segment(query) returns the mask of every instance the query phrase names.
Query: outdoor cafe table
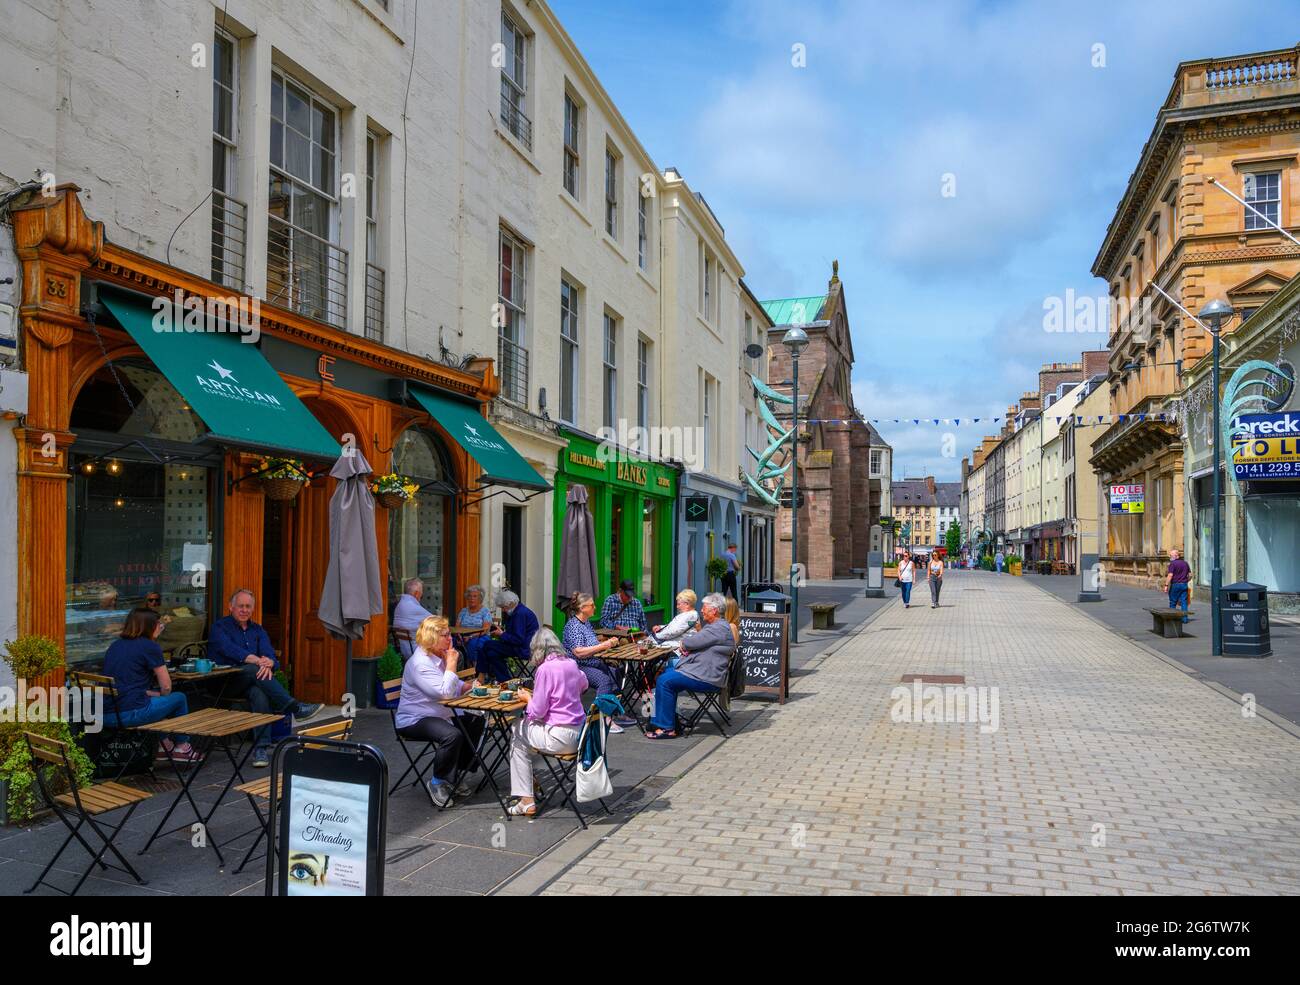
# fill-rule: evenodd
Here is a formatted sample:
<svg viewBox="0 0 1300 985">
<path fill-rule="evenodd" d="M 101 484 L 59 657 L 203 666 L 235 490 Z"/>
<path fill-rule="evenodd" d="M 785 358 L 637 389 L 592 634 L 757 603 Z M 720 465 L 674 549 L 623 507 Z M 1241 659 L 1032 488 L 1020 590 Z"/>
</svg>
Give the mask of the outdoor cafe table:
<svg viewBox="0 0 1300 985">
<path fill-rule="evenodd" d="M 240 674 L 242 668 L 230 666 L 214 666 L 211 671 L 204 673 L 196 671 L 183 671 L 179 667 L 169 668 L 169 674 L 174 685 L 188 685 L 203 684 L 214 680 L 220 682 L 220 687 L 213 698 L 213 704 L 220 706 L 225 698 L 227 691 L 235 676 Z"/>
<path fill-rule="evenodd" d="M 462 720 L 465 716 L 453 713 L 452 719 L 464 738 L 474 749 L 474 755 L 485 775 L 474 792 L 482 788 L 484 782 L 490 784 L 496 798 L 508 816 L 508 794 L 503 794 L 494 777 L 494 772 L 503 762 L 508 761 L 511 736 L 511 716 L 527 707 L 527 702 L 521 699 L 503 701 L 491 696 L 478 697 L 468 693 L 462 697 L 445 700 L 443 705 L 454 710 L 483 712 L 487 721 L 476 745 Z M 492 760 L 489 765 L 483 754 L 490 743 L 492 750 Z M 462 771 L 458 771 L 456 778 L 457 782 Z"/>
<path fill-rule="evenodd" d="M 653 671 L 657 663 L 676 653 L 675 648 L 664 646 L 652 646 L 644 653 L 640 653 L 638 644 L 634 642 L 617 647 L 600 655 L 601 660 L 615 667 L 622 667 L 624 671 L 623 685 L 620 694 L 625 710 L 634 716 L 643 732 L 648 715 L 644 715 L 639 711 L 643 700 L 653 687 L 654 677 Z"/>
<path fill-rule="evenodd" d="M 189 764 L 183 772 L 178 763 L 172 761 L 172 767 L 181 785 L 171 805 L 144 846 L 137 853 L 143 855 L 163 833 L 163 829 L 183 798 L 188 801 L 198 823 L 202 825 L 204 842 L 213 848 L 220 864 L 224 867 L 224 858 L 209 826 L 211 818 L 237 779 L 243 781 L 242 770 L 253 750 L 252 743 L 237 760 L 229 741 L 244 732 L 273 724 L 283 718 L 283 713 L 256 713 L 213 708 L 208 708 L 177 717 L 134 727 L 130 730 L 162 735 L 173 734 L 189 735 L 192 748 L 203 754 L 203 761 Z M 191 794 L 191 788 L 212 758 L 212 750 L 219 744 L 233 767 L 233 773 L 226 781 L 211 808 L 204 814 Z M 189 829 L 189 825 L 181 825 L 165 833 Z"/>
</svg>

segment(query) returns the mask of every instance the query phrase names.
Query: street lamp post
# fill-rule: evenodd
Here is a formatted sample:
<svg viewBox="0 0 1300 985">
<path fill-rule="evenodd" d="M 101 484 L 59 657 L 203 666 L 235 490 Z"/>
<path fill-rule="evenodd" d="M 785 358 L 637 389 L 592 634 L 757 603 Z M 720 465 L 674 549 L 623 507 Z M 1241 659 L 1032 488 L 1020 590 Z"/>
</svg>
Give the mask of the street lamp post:
<svg viewBox="0 0 1300 985">
<path fill-rule="evenodd" d="M 798 418 L 799 384 L 799 357 L 809 341 L 805 331 L 797 326 L 789 329 L 782 338 L 782 343 L 792 356 L 792 410 L 791 451 L 793 463 L 791 493 L 792 551 L 790 567 L 790 590 L 792 603 L 791 628 L 791 642 L 798 644 L 798 581 L 797 576 L 799 551 L 798 523 L 799 503 L 798 480 Z"/>
<path fill-rule="evenodd" d="M 1222 614 L 1220 604 L 1222 584 L 1222 548 L 1221 539 L 1222 517 L 1222 478 L 1220 470 L 1221 452 L 1220 401 L 1220 337 L 1223 318 L 1232 316 L 1233 308 L 1224 301 L 1216 299 L 1204 306 L 1199 313 L 1199 319 L 1208 324 L 1213 340 L 1212 385 L 1213 415 L 1213 450 L 1212 457 L 1213 479 L 1213 553 L 1211 578 L 1212 656 L 1222 656 Z"/>
</svg>

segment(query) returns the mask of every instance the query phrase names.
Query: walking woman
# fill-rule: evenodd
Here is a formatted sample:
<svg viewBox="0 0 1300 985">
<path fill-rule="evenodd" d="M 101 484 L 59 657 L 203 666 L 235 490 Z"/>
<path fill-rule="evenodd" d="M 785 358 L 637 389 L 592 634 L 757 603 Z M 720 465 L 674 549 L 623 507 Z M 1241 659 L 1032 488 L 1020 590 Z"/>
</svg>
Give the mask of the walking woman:
<svg viewBox="0 0 1300 985">
<path fill-rule="evenodd" d="M 943 578 L 944 562 L 936 553 L 931 555 L 927 568 L 927 575 L 931 596 L 931 608 L 939 608 L 939 601 Z"/>
<path fill-rule="evenodd" d="M 904 551 L 898 567 L 898 579 L 905 608 L 910 608 L 910 599 L 915 579 L 915 565 L 909 552 Z"/>
</svg>

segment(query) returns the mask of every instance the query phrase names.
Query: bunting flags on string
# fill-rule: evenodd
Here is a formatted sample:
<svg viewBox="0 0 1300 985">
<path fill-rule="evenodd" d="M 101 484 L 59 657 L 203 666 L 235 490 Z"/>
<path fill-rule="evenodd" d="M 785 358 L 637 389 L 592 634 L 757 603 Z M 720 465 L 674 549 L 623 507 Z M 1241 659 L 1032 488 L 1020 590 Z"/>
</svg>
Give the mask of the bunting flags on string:
<svg viewBox="0 0 1300 985">
<path fill-rule="evenodd" d="M 967 424 L 979 424 L 983 422 L 994 424 L 1002 422 L 1004 417 L 964 418 L 900 419 L 879 418 L 829 419 L 801 419 L 800 424 L 818 424 L 848 426 L 857 423 L 885 424 L 923 426 L 962 426 L 963 421 Z M 1133 414 L 1084 416 L 1078 415 L 1045 415 L 1057 423 L 1073 419 L 1075 424 L 1098 423 L 1126 423 L 1132 420 L 1140 423 L 1149 421 L 1172 422 L 1178 420 L 1175 413 L 1142 413 Z"/>
</svg>

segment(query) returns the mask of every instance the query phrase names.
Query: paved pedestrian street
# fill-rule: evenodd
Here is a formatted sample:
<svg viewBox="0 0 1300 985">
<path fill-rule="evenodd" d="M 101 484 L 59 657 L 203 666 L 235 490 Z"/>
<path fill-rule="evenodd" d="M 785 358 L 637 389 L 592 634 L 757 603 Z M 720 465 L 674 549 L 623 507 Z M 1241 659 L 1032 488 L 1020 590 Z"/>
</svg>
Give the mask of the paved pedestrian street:
<svg viewBox="0 0 1300 985">
<path fill-rule="evenodd" d="M 947 575 L 941 608 L 893 603 L 793 683 L 791 699 L 721 745 L 671 788 L 547 887 L 547 894 L 679 893 L 1163 894 L 1300 893 L 1300 740 L 1264 718 L 1244 716 L 1240 705 L 1139 646 L 1108 631 L 1023 578 L 954 570 Z M 963 676 L 968 687 L 985 688 L 984 722 L 902 721 L 913 684 L 896 691 L 908 674 Z"/>
</svg>

